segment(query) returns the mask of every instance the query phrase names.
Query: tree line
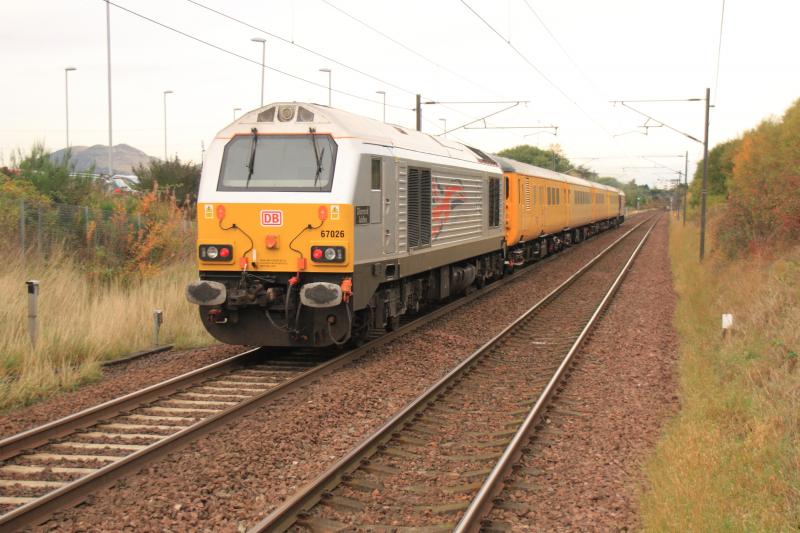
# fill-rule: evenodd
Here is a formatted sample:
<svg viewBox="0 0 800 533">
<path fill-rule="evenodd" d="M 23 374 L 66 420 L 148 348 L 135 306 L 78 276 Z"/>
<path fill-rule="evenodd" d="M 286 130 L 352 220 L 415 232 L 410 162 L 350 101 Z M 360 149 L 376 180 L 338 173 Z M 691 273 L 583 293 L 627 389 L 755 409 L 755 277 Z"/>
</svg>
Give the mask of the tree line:
<svg viewBox="0 0 800 533">
<path fill-rule="evenodd" d="M 798 100 L 780 117 L 771 117 L 739 136 L 714 146 L 708 156 L 707 192 L 709 206 L 718 206 L 718 218 L 714 220 L 718 242 L 728 255 L 736 255 L 742 251 L 760 252 L 788 243 L 796 243 L 800 237 L 800 100 Z M 696 206 L 701 198 L 702 164 L 700 160 L 689 188 L 692 205 Z"/>
<path fill-rule="evenodd" d="M 529 145 L 520 145 L 497 152 L 499 156 L 504 157 L 550 170 L 567 174 L 614 187 L 623 190 L 626 196 L 626 204 L 630 207 L 642 207 L 649 206 L 656 202 L 662 201 L 669 196 L 671 192 L 650 188 L 647 184 L 640 185 L 633 179 L 624 183 L 613 177 L 603 177 L 591 169 L 581 164 L 575 165 L 562 153 L 558 146 L 545 150 Z"/>
</svg>

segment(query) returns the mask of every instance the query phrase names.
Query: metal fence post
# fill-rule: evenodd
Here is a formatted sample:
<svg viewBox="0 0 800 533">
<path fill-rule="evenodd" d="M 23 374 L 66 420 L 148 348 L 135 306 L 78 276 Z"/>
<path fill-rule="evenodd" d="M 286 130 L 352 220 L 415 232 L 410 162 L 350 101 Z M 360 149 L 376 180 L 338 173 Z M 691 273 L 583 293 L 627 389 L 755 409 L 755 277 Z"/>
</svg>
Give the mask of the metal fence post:
<svg viewBox="0 0 800 533">
<path fill-rule="evenodd" d="M 26 245 L 26 235 L 25 212 L 25 200 L 20 200 L 19 214 L 20 234 L 20 241 L 21 249 L 23 254 L 25 253 Z"/>
<path fill-rule="evenodd" d="M 31 343 L 35 351 L 38 332 L 38 304 L 39 282 L 38 280 L 28 280 L 26 282 L 28 297 L 28 326 Z"/>
<path fill-rule="evenodd" d="M 160 328 L 163 322 L 163 313 L 161 309 L 156 309 L 153 313 L 153 346 L 159 346 L 159 334 Z"/>
</svg>

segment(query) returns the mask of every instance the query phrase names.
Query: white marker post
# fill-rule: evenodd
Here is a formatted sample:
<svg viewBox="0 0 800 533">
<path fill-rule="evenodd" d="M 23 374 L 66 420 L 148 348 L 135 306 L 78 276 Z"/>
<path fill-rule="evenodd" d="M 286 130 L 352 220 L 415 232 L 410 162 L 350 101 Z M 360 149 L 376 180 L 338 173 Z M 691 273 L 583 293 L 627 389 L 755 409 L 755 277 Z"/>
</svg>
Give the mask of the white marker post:
<svg viewBox="0 0 800 533">
<path fill-rule="evenodd" d="M 32 346 L 35 351 L 38 332 L 38 304 L 39 282 L 38 280 L 28 280 L 26 282 L 28 297 L 28 327 Z"/>
<path fill-rule="evenodd" d="M 160 328 L 163 322 L 163 313 L 161 309 L 156 309 L 153 313 L 153 346 L 159 346 L 159 334 Z"/>
<path fill-rule="evenodd" d="M 733 323 L 733 314 L 727 313 L 722 315 L 721 323 L 722 327 L 722 335 L 724 339 L 728 331 L 732 329 Z"/>
</svg>

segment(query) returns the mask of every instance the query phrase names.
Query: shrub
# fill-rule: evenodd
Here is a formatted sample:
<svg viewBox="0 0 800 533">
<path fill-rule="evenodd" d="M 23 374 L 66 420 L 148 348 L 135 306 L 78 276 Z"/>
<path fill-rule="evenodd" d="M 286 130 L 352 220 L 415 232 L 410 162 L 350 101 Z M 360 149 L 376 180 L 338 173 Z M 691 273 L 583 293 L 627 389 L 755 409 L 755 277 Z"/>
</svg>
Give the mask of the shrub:
<svg viewBox="0 0 800 533">
<path fill-rule="evenodd" d="M 781 120 L 767 120 L 745 134 L 733 158 L 733 170 L 729 185 L 730 194 L 718 231 L 719 243 L 729 255 L 735 255 L 744 249 L 757 253 L 769 252 L 778 245 L 797 241 L 800 236 L 800 145 L 800 99 L 784 115 Z"/>
</svg>

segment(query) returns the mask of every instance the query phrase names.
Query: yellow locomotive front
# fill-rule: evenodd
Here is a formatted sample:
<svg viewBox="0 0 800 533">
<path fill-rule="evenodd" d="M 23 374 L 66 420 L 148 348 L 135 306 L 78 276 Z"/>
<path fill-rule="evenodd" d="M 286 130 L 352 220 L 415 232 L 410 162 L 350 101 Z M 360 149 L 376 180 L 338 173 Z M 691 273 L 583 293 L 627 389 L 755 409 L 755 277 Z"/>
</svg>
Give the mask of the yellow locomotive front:
<svg viewBox="0 0 800 533">
<path fill-rule="evenodd" d="M 346 342 L 353 329 L 352 295 L 354 210 L 352 205 L 353 173 L 349 160 L 324 118 L 309 105 L 286 104 L 270 106 L 246 115 L 220 133 L 209 148 L 203 170 L 198 197 L 197 213 L 198 227 L 197 258 L 200 279 L 187 285 L 187 298 L 198 306 L 207 330 L 220 341 L 231 344 L 274 346 L 324 346 Z"/>
</svg>

